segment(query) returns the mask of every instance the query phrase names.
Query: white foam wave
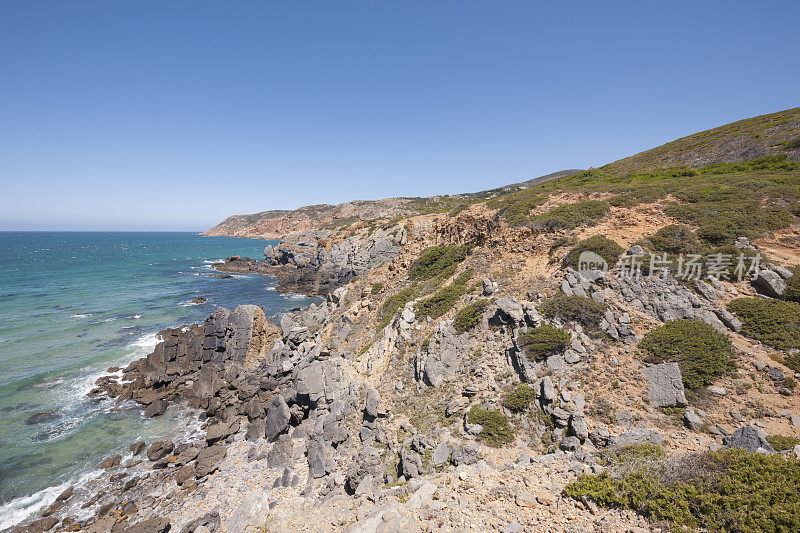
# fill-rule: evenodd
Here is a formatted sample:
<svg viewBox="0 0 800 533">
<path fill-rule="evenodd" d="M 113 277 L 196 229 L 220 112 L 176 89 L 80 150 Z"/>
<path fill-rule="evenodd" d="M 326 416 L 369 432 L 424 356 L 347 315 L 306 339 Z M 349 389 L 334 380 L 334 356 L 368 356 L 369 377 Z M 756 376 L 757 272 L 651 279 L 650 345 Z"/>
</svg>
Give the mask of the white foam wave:
<svg viewBox="0 0 800 533">
<path fill-rule="evenodd" d="M 0 530 L 6 530 L 20 523 L 33 514 L 51 505 L 61 493 L 70 486 L 80 488 L 84 486 L 87 482 L 100 476 L 102 472 L 98 470 L 84 474 L 76 479 L 70 480 L 56 486 L 46 488 L 33 494 L 27 496 L 15 498 L 1 505 L 0 506 Z"/>
<path fill-rule="evenodd" d="M 80 319 L 87 318 L 92 316 L 92 313 L 88 313 L 84 314 L 75 314 L 71 316 L 71 318 Z"/>
</svg>

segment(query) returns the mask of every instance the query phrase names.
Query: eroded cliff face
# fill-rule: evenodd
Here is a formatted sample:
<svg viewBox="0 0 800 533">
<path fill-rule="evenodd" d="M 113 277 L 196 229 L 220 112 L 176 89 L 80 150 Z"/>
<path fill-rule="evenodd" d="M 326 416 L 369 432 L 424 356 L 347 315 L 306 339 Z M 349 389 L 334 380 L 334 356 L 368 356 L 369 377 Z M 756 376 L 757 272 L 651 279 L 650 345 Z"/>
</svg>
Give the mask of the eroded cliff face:
<svg viewBox="0 0 800 533">
<path fill-rule="evenodd" d="M 264 251 L 265 260 L 259 262 L 248 258 L 231 258 L 213 267 L 224 272 L 257 272 L 276 275 L 280 282 L 278 289 L 284 292 L 296 292 L 304 294 L 325 296 L 337 288 L 345 285 L 353 278 L 388 262 L 398 254 L 400 249 L 407 241 L 406 225 L 396 224 L 387 227 L 364 229 L 348 236 L 337 234 L 331 230 L 317 230 L 295 233 L 285 238 L 277 245 L 268 245 Z"/>
</svg>

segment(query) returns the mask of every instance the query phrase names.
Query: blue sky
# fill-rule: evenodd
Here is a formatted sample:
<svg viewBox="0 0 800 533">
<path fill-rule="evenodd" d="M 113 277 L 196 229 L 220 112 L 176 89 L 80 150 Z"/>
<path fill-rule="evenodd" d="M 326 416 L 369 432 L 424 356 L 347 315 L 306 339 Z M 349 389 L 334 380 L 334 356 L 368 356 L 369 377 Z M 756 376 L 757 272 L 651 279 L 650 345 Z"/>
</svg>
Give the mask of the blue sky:
<svg viewBox="0 0 800 533">
<path fill-rule="evenodd" d="M 800 2 L 679 1 L 585 2 L 327 2 L 103 1 L 54 2 L 5 1 L 0 19 L 0 229 L 162 229 L 203 230 L 231 214 L 393 196 L 421 196 L 481 190 L 560 170 L 603 164 L 699 130 L 799 105 Z"/>
</svg>

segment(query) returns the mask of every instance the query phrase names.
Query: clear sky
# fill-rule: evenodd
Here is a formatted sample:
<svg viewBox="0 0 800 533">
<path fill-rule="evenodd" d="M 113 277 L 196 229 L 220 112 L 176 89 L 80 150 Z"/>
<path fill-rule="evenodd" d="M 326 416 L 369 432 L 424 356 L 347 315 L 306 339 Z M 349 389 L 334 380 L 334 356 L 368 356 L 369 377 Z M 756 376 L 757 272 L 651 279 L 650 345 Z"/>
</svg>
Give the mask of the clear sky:
<svg viewBox="0 0 800 533">
<path fill-rule="evenodd" d="M 564 169 L 600 165 L 708 127 L 800 105 L 800 1 L 687 1 L 512 2 L 508 1 L 283 1 L 6 1 L 0 9 L 0 229 L 205 229 L 231 214 L 393 196 L 422 196 L 481 190 Z"/>
</svg>

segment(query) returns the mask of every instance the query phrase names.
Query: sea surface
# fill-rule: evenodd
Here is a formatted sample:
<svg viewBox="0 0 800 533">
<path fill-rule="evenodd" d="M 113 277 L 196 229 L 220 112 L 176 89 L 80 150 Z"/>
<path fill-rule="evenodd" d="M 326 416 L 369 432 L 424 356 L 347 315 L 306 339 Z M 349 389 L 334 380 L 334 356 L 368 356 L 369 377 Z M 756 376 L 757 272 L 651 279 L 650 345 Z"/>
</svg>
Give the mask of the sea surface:
<svg viewBox="0 0 800 533">
<path fill-rule="evenodd" d="M 220 237 L 205 237 L 190 233 L 60 232 L 0 232 L 0 531 L 13 525 L 31 512 L 48 504 L 64 487 L 96 474 L 97 463 L 105 457 L 126 451 L 130 444 L 142 439 L 149 442 L 190 423 L 185 411 L 173 405 L 162 418 L 145 419 L 132 401 L 115 408 L 114 401 L 96 401 L 86 396 L 96 379 L 110 367 L 124 365 L 151 352 L 156 343 L 156 333 L 164 328 L 203 321 L 214 309 L 252 303 L 263 307 L 268 317 L 311 303 L 315 299 L 275 292 L 277 280 L 270 276 L 234 274 L 230 279 L 212 278 L 211 264 L 233 254 L 261 258 L 265 246 L 275 241 Z M 208 302 L 196 305 L 189 301 L 202 295 Z"/>
</svg>

